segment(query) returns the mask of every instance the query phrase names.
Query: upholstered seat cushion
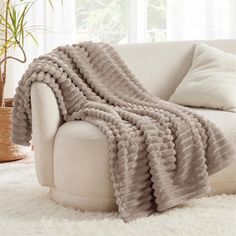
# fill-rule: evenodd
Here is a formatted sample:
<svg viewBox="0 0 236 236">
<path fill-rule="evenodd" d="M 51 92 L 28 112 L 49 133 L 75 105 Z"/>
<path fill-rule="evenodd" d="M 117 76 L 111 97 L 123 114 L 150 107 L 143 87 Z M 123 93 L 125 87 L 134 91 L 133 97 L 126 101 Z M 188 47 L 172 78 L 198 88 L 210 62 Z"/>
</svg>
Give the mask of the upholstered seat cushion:
<svg viewBox="0 0 236 236">
<path fill-rule="evenodd" d="M 235 145 L 236 141 L 236 114 L 232 112 L 228 112 L 219 110 L 208 109 L 198 108 L 192 108 L 194 111 L 207 118 L 211 121 L 215 123 L 220 130 L 222 131 L 225 136 L 232 144 L 233 145 Z"/>
<path fill-rule="evenodd" d="M 61 192 L 58 195 L 53 189 L 53 199 L 62 202 L 66 205 L 70 205 L 73 204 L 72 207 L 91 211 L 100 210 L 106 211 L 115 209 L 116 207 L 113 189 L 110 177 L 108 159 L 108 143 L 105 136 L 103 134 L 99 129 L 91 124 L 84 121 L 73 121 L 63 124 L 58 130 L 55 139 L 53 159 L 54 171 L 54 182 L 56 190 Z M 77 199 L 73 201 L 72 199 Z"/>
<path fill-rule="evenodd" d="M 55 187 L 62 192 L 75 196 L 97 199 L 99 200 L 99 207 L 96 203 L 94 206 L 72 206 L 84 209 L 97 210 L 95 209 L 109 210 L 115 208 L 115 201 L 113 189 L 110 177 L 109 168 L 108 145 L 107 140 L 103 133 L 96 127 L 84 121 L 71 121 L 63 124 L 58 130 L 55 138 L 54 153 L 54 179 Z M 197 112 L 208 118 L 215 123 L 222 131 L 232 144 L 236 144 L 236 114 L 234 113 L 205 109 L 193 109 Z M 229 193 L 236 192 L 236 161 L 231 166 L 209 178 L 212 189 L 212 194 L 219 193 Z"/>
</svg>

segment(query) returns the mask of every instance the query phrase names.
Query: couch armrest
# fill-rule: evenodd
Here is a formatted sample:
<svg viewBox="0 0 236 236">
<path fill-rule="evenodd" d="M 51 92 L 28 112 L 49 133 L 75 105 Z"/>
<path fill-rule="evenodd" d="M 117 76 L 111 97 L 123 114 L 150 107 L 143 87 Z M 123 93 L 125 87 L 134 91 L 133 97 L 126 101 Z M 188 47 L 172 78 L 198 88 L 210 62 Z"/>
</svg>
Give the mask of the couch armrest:
<svg viewBox="0 0 236 236">
<path fill-rule="evenodd" d="M 62 122 L 59 110 L 55 96 L 51 89 L 46 84 L 38 82 L 34 82 L 31 87 L 31 95 L 32 117 L 33 145 L 34 145 L 35 157 L 35 161 L 37 177 L 40 184 L 44 186 L 54 186 L 53 173 L 53 153 L 54 139 L 58 128 Z"/>
</svg>

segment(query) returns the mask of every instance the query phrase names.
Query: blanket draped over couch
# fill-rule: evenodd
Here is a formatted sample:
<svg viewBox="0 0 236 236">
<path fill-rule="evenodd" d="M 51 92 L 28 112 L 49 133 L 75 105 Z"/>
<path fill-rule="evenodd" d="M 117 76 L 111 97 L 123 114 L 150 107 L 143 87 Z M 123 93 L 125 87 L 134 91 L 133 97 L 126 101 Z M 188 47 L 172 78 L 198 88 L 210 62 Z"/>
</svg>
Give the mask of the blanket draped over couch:
<svg viewBox="0 0 236 236">
<path fill-rule="evenodd" d="M 201 196 L 209 191 L 208 176 L 231 164 L 233 149 L 214 124 L 187 108 L 167 102 L 149 94 L 135 78 L 120 57 L 110 45 L 103 43 L 84 42 L 71 46 L 58 47 L 51 52 L 36 59 L 32 62 L 20 81 L 14 99 L 13 122 L 13 130 L 12 137 L 14 144 L 29 145 L 31 138 L 31 111 L 30 94 L 31 84 L 36 81 L 42 82 L 48 85 L 54 93 L 62 116 L 64 121 L 84 120 L 98 127 L 106 136 L 109 142 L 109 166 L 119 212 L 126 222 L 139 217 L 149 215 L 157 211 L 163 211 L 182 203 L 188 199 Z"/>
</svg>

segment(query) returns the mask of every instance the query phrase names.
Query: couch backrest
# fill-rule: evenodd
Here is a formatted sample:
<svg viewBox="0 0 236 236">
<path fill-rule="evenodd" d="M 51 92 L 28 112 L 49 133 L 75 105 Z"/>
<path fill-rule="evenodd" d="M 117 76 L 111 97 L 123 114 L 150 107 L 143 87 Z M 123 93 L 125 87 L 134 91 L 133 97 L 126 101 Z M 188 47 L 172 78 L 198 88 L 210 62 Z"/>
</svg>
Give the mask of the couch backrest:
<svg viewBox="0 0 236 236">
<path fill-rule="evenodd" d="M 117 45 L 115 48 L 135 75 L 136 77 L 144 86 L 149 92 L 164 99 L 168 99 L 173 93 L 178 85 L 181 81 L 191 65 L 194 50 L 194 46 L 200 41 L 181 41 L 179 42 L 148 43 L 142 44 L 135 44 Z M 216 40 L 212 41 L 203 41 L 203 42 L 225 51 L 236 54 L 236 40 Z"/>
</svg>

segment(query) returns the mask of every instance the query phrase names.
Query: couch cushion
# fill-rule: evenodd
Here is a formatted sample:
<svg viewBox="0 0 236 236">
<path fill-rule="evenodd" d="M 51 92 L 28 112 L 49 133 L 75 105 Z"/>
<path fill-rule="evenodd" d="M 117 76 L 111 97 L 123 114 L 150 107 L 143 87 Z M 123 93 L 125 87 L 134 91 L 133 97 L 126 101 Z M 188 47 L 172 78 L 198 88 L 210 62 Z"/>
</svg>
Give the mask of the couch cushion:
<svg viewBox="0 0 236 236">
<path fill-rule="evenodd" d="M 56 188 L 65 193 L 77 195 L 85 197 L 113 197 L 113 190 L 110 178 L 108 159 L 108 143 L 106 138 L 98 128 L 87 122 L 83 121 L 72 121 L 65 123 L 59 128 L 55 138 L 53 158 L 54 170 L 54 183 Z"/>
<path fill-rule="evenodd" d="M 183 105 L 195 107 L 201 107 L 217 109 L 234 112 L 236 112 L 236 96 L 235 92 L 236 86 L 236 56 L 230 53 L 227 53 L 214 47 L 209 46 L 201 43 L 196 45 L 192 62 L 192 66 L 172 95 L 169 100 L 172 102 Z"/>
<path fill-rule="evenodd" d="M 72 122 L 67 122 L 65 123 L 59 128 L 57 136 L 63 136 L 66 140 L 66 138 L 71 139 L 76 139 L 84 141 L 84 140 L 95 141 L 95 140 L 99 141 L 106 140 L 106 138 L 104 135 L 98 128 L 91 124 L 85 121 L 70 121 Z M 210 109 L 198 108 L 190 108 L 194 111 L 205 117 L 216 124 L 224 134 L 227 139 L 233 144 L 236 144 L 236 114 L 231 112 L 222 111 Z"/>
<path fill-rule="evenodd" d="M 236 144 L 236 115 L 235 113 L 217 110 L 212 109 L 196 108 L 192 108 L 195 112 L 200 114 L 207 118 L 211 121 L 216 124 L 218 128 L 222 131 L 226 138 L 235 146 Z"/>
<path fill-rule="evenodd" d="M 110 177 L 109 168 L 108 145 L 107 139 L 101 131 L 96 127 L 84 121 L 72 121 L 64 124 L 59 128 L 55 138 L 54 153 L 54 181 L 56 189 L 66 193 L 82 197 L 109 198 L 109 209 L 114 208 L 115 206 L 115 199 L 111 200 L 114 196 L 112 184 Z M 236 144 L 236 114 L 234 113 L 203 109 L 193 109 L 198 113 L 212 120 L 222 131 L 232 144 Z M 211 194 L 228 193 L 236 193 L 236 160 L 232 165 L 214 175 L 209 178 L 210 184 L 212 188 Z M 101 209 L 106 209 L 106 201 L 103 201 L 105 205 L 100 205 Z M 86 208 L 88 206 L 78 206 L 78 208 Z"/>
<path fill-rule="evenodd" d="M 236 149 L 236 114 L 231 112 L 227 112 L 223 111 L 206 109 L 194 108 L 193 110 L 198 113 L 204 116 L 213 122 L 218 126 L 225 136 L 232 144 L 235 149 Z M 235 160 L 231 165 L 210 177 L 209 182 L 211 187 L 211 191 L 208 195 L 213 195 L 226 193 L 236 193 L 236 157 L 235 155 Z"/>
</svg>

